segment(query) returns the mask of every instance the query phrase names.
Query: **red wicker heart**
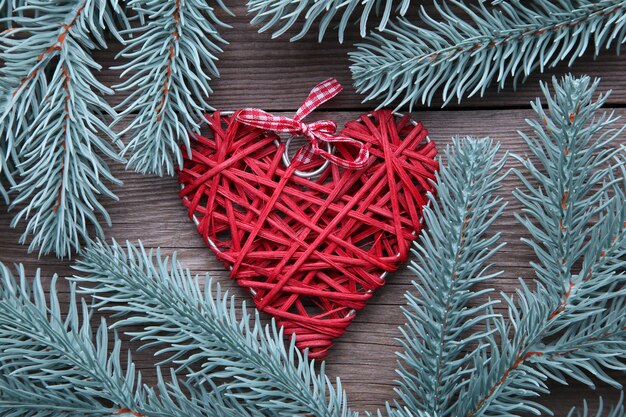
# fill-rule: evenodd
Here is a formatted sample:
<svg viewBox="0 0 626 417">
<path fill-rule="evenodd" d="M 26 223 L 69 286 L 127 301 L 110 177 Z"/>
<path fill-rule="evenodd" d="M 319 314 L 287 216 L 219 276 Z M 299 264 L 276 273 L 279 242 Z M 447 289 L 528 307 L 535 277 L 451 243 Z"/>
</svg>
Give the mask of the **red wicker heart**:
<svg viewBox="0 0 626 417">
<path fill-rule="evenodd" d="M 432 180 L 438 165 L 434 158 L 437 152 L 434 143 L 427 140 L 427 132 L 420 123 L 412 123 L 407 116 L 399 118 L 389 111 L 379 110 L 348 123 L 340 134 L 369 144 L 370 157 L 365 168 L 351 171 L 330 163 L 317 177 L 305 178 L 296 173 L 319 170 L 325 161 L 316 157 L 308 163 L 293 163 L 286 168 L 281 161 L 285 148 L 277 134 L 243 124 L 231 117 L 216 113 L 207 117 L 210 131 L 207 136 L 195 136 L 192 140 L 191 158 L 186 158 L 178 177 L 182 187 L 180 195 L 200 234 L 222 262 L 232 269 L 231 277 L 251 292 L 258 309 L 274 316 L 287 334 L 296 334 L 296 344 L 302 349 L 308 348 L 310 358 L 323 358 L 335 338 L 343 334 L 354 317 L 354 312 L 363 308 L 375 289 L 383 285 L 386 273 L 396 270 L 406 260 L 410 246 L 421 227 L 422 208 L 427 202 L 426 193 L 433 190 Z M 350 159 L 354 150 L 337 143 L 334 153 Z"/>
</svg>

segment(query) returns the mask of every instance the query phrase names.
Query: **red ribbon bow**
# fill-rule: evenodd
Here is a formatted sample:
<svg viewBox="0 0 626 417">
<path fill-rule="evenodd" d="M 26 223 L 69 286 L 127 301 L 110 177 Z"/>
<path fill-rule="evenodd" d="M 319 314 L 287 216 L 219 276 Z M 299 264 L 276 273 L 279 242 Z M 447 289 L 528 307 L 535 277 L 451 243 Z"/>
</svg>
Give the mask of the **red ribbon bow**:
<svg viewBox="0 0 626 417">
<path fill-rule="evenodd" d="M 336 79 L 331 78 L 314 87 L 307 98 L 296 113 L 293 119 L 283 116 L 276 116 L 259 109 L 244 109 L 239 112 L 236 117 L 241 123 L 271 131 L 289 133 L 293 135 L 301 135 L 309 138 L 309 145 L 301 149 L 294 158 L 304 163 L 308 163 L 313 155 L 317 155 L 339 166 L 350 169 L 359 169 L 364 167 L 369 157 L 368 147 L 360 141 L 339 135 L 334 135 L 337 127 L 335 122 L 328 120 L 319 121 L 308 124 L 301 121 L 320 105 L 337 95 L 343 88 Z M 353 145 L 359 149 L 357 156 L 352 160 L 339 157 L 319 147 L 319 142 L 331 143 L 341 143 Z"/>
</svg>

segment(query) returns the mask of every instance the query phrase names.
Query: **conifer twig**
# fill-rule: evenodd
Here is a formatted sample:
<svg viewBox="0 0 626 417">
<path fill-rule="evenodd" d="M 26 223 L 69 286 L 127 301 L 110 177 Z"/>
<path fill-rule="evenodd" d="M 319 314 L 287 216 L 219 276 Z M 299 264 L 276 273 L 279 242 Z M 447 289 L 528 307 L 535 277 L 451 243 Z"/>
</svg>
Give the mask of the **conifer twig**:
<svg viewBox="0 0 626 417">
<path fill-rule="evenodd" d="M 487 296 L 492 290 L 488 288 L 476 292 L 472 287 L 498 276 L 500 272 L 490 273 L 489 260 L 504 244 L 497 244 L 500 235 L 485 237 L 486 233 L 505 208 L 501 198 L 493 195 L 499 188 L 506 157 L 497 160 L 498 146 L 488 139 L 456 138 L 446 152 L 447 167 L 437 174 L 437 198 L 430 196 L 431 207 L 425 207 L 424 214 L 429 231 L 423 232 L 414 250 L 415 260 L 411 262 L 411 268 L 419 279 L 414 283 L 416 294 L 407 293 L 408 306 L 404 310 L 408 324 L 402 328 L 404 352 L 400 354 L 399 373 L 403 380 L 398 391 L 403 402 L 413 409 L 423 410 L 431 415 L 442 416 L 451 415 L 451 402 L 464 388 L 459 382 L 470 368 L 474 358 L 485 345 L 470 349 L 470 344 L 488 337 L 489 331 L 475 331 L 475 327 L 493 318 L 492 306 L 496 302 L 488 300 L 477 305 L 469 305 L 478 298 Z M 466 335 L 462 340 L 458 340 L 461 334 Z"/>
<path fill-rule="evenodd" d="M 26 229 L 21 240 L 23 244 L 31 234 L 33 239 L 28 250 L 39 248 L 40 253 L 54 252 L 59 257 L 69 256 L 72 251 L 79 250 L 83 241 L 89 238 L 88 225 L 94 226 L 97 234 L 102 234 L 98 213 L 109 223 L 108 215 L 99 200 L 103 197 L 116 198 L 104 183 L 119 183 L 112 175 L 100 153 L 109 159 L 118 160 L 116 146 L 121 145 L 115 134 L 101 119 L 107 115 L 113 116 L 114 112 L 101 95 L 113 92 L 95 79 L 92 71 L 101 68 L 87 53 L 93 49 L 105 46 L 104 33 L 105 27 L 116 33 L 115 24 L 119 8 L 116 4 L 98 0 L 66 0 L 54 2 L 32 0 L 21 6 L 10 20 L 13 27 L 0 35 L 0 57 L 5 63 L 0 69 L 3 85 L 0 89 L 0 136 L 5 142 L 5 148 L 16 160 L 15 190 L 18 194 L 13 203 L 19 210 L 12 223 L 14 227 L 22 220 L 27 220 Z"/>
<path fill-rule="evenodd" d="M 122 359 L 121 343 L 115 334 L 110 348 L 108 330 L 104 319 L 95 331 L 89 323 L 91 315 L 86 303 L 78 301 L 73 285 L 71 289 L 69 310 L 66 316 L 62 316 L 54 276 L 48 296 L 41 283 L 38 271 L 31 288 L 22 267 L 18 268 L 19 280 L 0 262 L 0 339 L 3 347 L 0 351 L 0 414 L 19 411 L 21 415 L 54 416 L 93 415 L 107 416 L 116 415 L 189 417 L 218 415 L 226 417 L 257 416 L 253 408 L 251 414 L 216 388 L 211 390 L 177 381 L 175 372 L 170 372 L 171 380 L 167 381 L 159 370 L 157 390 L 143 385 L 129 354 L 125 364 Z"/>
<path fill-rule="evenodd" d="M 119 92 L 131 92 L 119 106 L 121 110 L 114 123 L 119 124 L 127 117 L 131 117 L 129 124 L 122 130 L 121 134 L 130 133 L 130 140 L 124 152 L 129 154 L 128 166 L 140 172 L 173 175 L 176 167 L 182 165 L 181 142 L 189 149 L 188 136 L 190 132 L 198 132 L 204 113 L 212 108 L 206 100 L 212 90 L 209 84 L 211 78 L 219 75 L 216 64 L 218 54 L 222 51 L 219 44 L 226 43 L 218 33 L 218 27 L 229 27 L 217 18 L 213 5 L 201 0 L 179 0 L 163 2 L 148 0 L 130 0 L 126 6 L 135 11 L 140 24 L 124 32 L 126 46 L 119 56 L 130 60 L 116 68 L 123 70 L 122 76 L 127 78 L 114 88 Z M 229 12 L 222 0 L 217 0 L 217 7 Z"/>
<path fill-rule="evenodd" d="M 536 167 L 530 158 L 519 158 L 538 186 L 534 185 L 526 174 L 518 173 L 525 187 L 514 194 L 524 207 L 519 219 L 532 236 L 527 241 L 537 256 L 538 262 L 531 264 L 537 272 L 538 289 L 532 292 L 525 284 L 517 291 L 518 303 L 506 296 L 510 319 L 508 323 L 494 322 L 502 339 L 499 347 L 495 340 L 490 341 L 489 357 L 485 356 L 468 379 L 467 397 L 472 401 L 458 402 L 455 414 L 470 417 L 486 415 L 516 415 L 521 412 L 537 412 L 545 408 L 527 399 L 548 391 L 544 381 L 549 379 L 562 383 L 571 377 L 593 388 L 592 376 L 614 386 L 620 386 L 604 369 L 626 370 L 626 264 L 626 200 L 625 179 L 614 176 L 614 170 L 624 171 L 624 155 L 617 159 L 617 167 L 606 167 L 619 150 L 610 146 L 622 131 L 607 128 L 615 119 L 611 116 L 596 114 L 607 97 L 591 100 L 598 85 L 587 77 L 576 79 L 568 75 L 558 83 L 555 79 L 553 96 L 543 85 L 549 112 L 545 112 L 539 101 L 534 105 L 538 120 L 529 122 L 535 137 L 523 136 L 540 164 Z M 587 227 L 592 219 L 596 222 L 593 227 Z M 575 269 L 580 258 L 583 266 Z"/>
<path fill-rule="evenodd" d="M 286 348 L 283 343 L 283 333 L 273 321 L 269 327 L 262 327 L 257 310 L 252 317 L 243 305 L 240 318 L 236 318 L 235 302 L 226 294 L 221 292 L 219 285 L 214 288 L 208 277 L 203 291 L 198 277 L 194 278 L 173 258 L 161 258 L 159 250 L 155 252 L 129 244 L 125 248 L 114 242 L 111 246 L 98 241 L 85 251 L 83 259 L 77 263 L 76 268 L 81 274 L 72 279 L 81 284 L 96 287 L 82 289 L 95 297 L 97 307 L 125 317 L 114 324 L 115 329 L 141 323 L 143 329 L 128 333 L 148 346 L 161 346 L 159 354 L 168 356 L 161 363 L 173 362 L 183 369 L 198 368 L 188 376 L 197 382 L 207 378 L 235 379 L 229 385 L 232 395 L 268 410 L 282 414 L 295 415 L 308 414 L 323 417 L 350 415 L 341 386 L 333 387 L 322 366 L 318 374 L 315 370 L 314 361 L 310 362 L 295 346 L 294 339 Z M 173 326 L 171 320 L 174 316 L 177 324 Z"/>
<path fill-rule="evenodd" d="M 402 18 L 393 23 L 382 33 L 373 33 L 368 36 L 367 42 L 357 45 L 357 51 L 350 53 L 352 74 L 358 91 L 367 94 L 366 100 L 378 99 L 382 106 L 411 107 L 419 103 L 430 104 L 437 93 L 441 95 L 444 105 L 455 98 L 459 99 L 483 93 L 494 82 L 501 88 L 512 79 L 515 86 L 519 79 L 568 59 L 570 65 L 590 48 L 597 54 L 603 49 L 621 45 L 626 39 L 626 0 L 564 0 L 556 2 L 549 0 L 526 2 L 515 0 L 504 2 L 492 7 L 483 3 L 469 5 L 461 0 L 436 0 L 437 16 L 431 16 L 423 8 L 420 13 L 422 24 L 417 24 Z"/>
</svg>

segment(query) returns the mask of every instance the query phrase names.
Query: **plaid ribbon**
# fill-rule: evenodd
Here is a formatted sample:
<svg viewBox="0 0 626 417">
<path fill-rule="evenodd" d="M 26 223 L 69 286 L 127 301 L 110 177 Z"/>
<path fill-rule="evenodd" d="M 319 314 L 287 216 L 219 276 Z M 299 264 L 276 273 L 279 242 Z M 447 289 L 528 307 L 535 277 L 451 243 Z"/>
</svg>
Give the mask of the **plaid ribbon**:
<svg viewBox="0 0 626 417">
<path fill-rule="evenodd" d="M 364 167 L 369 157 L 368 147 L 360 141 L 339 135 L 334 135 L 337 127 L 335 121 L 325 120 L 319 121 L 308 124 L 301 121 L 322 104 L 338 94 L 343 88 L 336 79 L 332 78 L 319 84 L 312 89 L 308 97 L 300 107 L 293 118 L 273 115 L 262 110 L 253 108 L 239 111 L 236 117 L 239 122 L 252 126 L 272 131 L 289 133 L 295 136 L 300 135 L 309 138 L 309 144 L 298 151 L 294 159 L 306 163 L 310 162 L 313 156 L 317 155 L 339 166 L 349 169 L 359 169 Z M 319 147 L 319 142 L 330 143 L 342 143 L 354 146 L 359 149 L 357 156 L 351 160 L 334 155 Z"/>
</svg>

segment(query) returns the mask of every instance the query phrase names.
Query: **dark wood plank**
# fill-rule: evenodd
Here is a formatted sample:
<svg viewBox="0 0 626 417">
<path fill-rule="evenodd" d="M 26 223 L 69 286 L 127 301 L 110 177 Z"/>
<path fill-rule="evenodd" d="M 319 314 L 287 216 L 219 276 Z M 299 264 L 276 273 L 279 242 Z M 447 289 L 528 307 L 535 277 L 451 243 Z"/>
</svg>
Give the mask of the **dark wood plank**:
<svg viewBox="0 0 626 417">
<path fill-rule="evenodd" d="M 399 307 L 404 304 L 403 292 L 411 289 L 411 280 L 415 278 L 407 267 L 389 277 L 387 286 L 379 290 L 366 309 L 360 312 L 353 324 L 332 350 L 327 361 L 329 374 L 333 377 L 340 376 L 354 410 L 373 410 L 396 397 L 393 391 L 395 375 L 395 353 L 399 344 L 393 339 L 401 336 L 397 327 L 405 322 Z M 115 225 L 106 231 L 107 238 L 114 237 L 120 241 L 141 239 L 146 246 L 161 246 L 166 254 L 176 250 L 180 261 L 195 273 L 208 273 L 243 300 L 247 296 L 228 279 L 227 273 L 204 245 L 186 214 L 177 196 L 178 185 L 175 178 L 162 178 L 137 175 L 116 164 L 114 173 L 125 182 L 124 186 L 114 188 L 121 201 L 105 203 Z M 422 120 L 441 150 L 450 142 L 450 137 L 458 135 L 489 136 L 502 143 L 502 150 L 522 154 L 528 150 L 515 131 L 520 130 L 530 133 L 524 121 L 534 115 L 530 110 L 465 110 L 461 111 L 426 111 L 415 113 L 415 117 Z M 517 286 L 518 277 L 532 279 L 533 273 L 528 264 L 534 257 L 520 239 L 525 233 L 512 214 L 520 205 L 511 198 L 511 191 L 521 183 L 513 176 L 508 176 L 500 193 L 510 204 L 509 208 L 493 228 L 493 232 L 501 232 L 503 240 L 509 243 L 494 259 L 498 268 L 506 270 L 503 276 L 485 285 L 492 287 L 498 292 L 512 293 Z M 26 248 L 17 244 L 21 226 L 17 230 L 9 228 L 11 216 L 4 206 L 0 206 L 0 261 L 7 263 L 23 262 L 31 274 L 38 265 L 47 277 L 57 271 L 61 276 L 72 275 L 69 261 L 60 261 L 51 256 L 38 257 L 34 254 L 26 254 Z M 554 394 L 542 400 L 562 416 L 573 405 L 581 405 L 581 398 L 595 399 L 598 395 L 573 382 L 570 387 L 553 386 Z M 136 354 L 136 361 L 149 382 L 154 374 L 152 367 L 155 362 L 149 351 Z M 359 112 L 320 112 L 316 117 L 334 119 L 341 123 L 358 116 Z M 610 399 L 617 399 L 617 392 L 600 385 L 600 392 Z M 61 281 L 63 301 L 68 299 L 67 288 Z M 626 109 L 616 109 L 618 115 L 626 115 Z M 511 159 L 508 166 L 517 166 Z"/>
</svg>

